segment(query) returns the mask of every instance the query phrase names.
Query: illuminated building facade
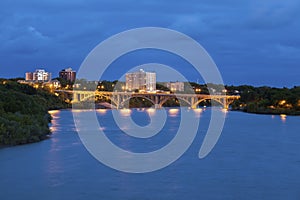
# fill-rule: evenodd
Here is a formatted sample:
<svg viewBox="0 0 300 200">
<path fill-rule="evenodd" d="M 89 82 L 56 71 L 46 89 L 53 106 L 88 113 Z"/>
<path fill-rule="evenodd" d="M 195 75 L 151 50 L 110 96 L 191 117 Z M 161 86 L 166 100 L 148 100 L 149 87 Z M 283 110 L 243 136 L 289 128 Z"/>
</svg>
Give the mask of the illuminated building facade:
<svg viewBox="0 0 300 200">
<path fill-rule="evenodd" d="M 165 86 L 169 88 L 172 92 L 183 92 L 184 90 L 184 82 L 180 82 L 176 81 L 178 82 L 168 82 L 164 84 Z"/>
<path fill-rule="evenodd" d="M 126 75 L 126 88 L 128 91 L 132 91 L 137 90 L 147 92 L 152 92 L 156 91 L 156 73 L 154 72 L 146 72 L 142 69 L 138 70 L 140 71 L 128 73 Z"/>
<path fill-rule="evenodd" d="M 25 75 L 25 79 L 26 81 L 41 82 L 47 82 L 51 81 L 51 73 L 44 71 L 46 70 L 40 69 L 38 69 L 34 72 L 27 72 Z"/>
<path fill-rule="evenodd" d="M 59 77 L 67 81 L 74 82 L 75 82 L 76 78 L 76 71 L 72 70 L 72 68 L 66 68 L 68 69 L 64 69 L 59 72 Z"/>
</svg>

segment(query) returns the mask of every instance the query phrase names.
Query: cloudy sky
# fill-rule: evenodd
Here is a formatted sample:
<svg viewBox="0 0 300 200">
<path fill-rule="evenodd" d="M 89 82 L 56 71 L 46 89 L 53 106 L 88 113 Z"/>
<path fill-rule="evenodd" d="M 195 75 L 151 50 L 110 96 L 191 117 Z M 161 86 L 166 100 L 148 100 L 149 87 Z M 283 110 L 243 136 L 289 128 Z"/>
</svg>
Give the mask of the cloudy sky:
<svg viewBox="0 0 300 200">
<path fill-rule="evenodd" d="M 277 86 L 278 87 L 300 85 L 300 0 L 188 0 L 184 1 L 164 0 L 29 0 L 1 0 L 0 5 L 0 77 L 23 77 L 25 72 L 41 67 L 53 73 L 54 78 L 61 68 L 71 67 L 78 71 L 81 64 L 90 51 L 102 41 L 115 34 L 130 29 L 148 26 L 170 28 L 188 35 L 200 43 L 215 61 L 221 73 L 226 84 L 244 84 Z M 132 54 L 116 62 L 106 74 L 105 79 L 118 79 L 120 74 L 116 73 L 124 66 L 131 67 L 142 64 L 155 62 L 165 64 L 184 71 L 187 79 L 195 82 L 199 78 L 187 64 L 161 52 L 150 52 Z"/>
</svg>

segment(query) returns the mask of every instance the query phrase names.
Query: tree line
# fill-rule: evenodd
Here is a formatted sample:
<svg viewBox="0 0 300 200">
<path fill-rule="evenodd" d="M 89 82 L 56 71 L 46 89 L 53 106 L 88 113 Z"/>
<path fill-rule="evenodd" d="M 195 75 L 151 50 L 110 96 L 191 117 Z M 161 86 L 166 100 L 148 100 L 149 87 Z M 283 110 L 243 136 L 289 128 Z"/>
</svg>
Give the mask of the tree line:
<svg viewBox="0 0 300 200">
<path fill-rule="evenodd" d="M 300 86 L 296 86 L 292 88 L 285 88 L 287 87 L 280 88 L 263 86 L 261 87 L 256 87 L 248 85 L 234 86 L 215 84 L 210 83 L 206 84 L 200 84 L 193 82 L 184 82 L 184 91 L 178 91 L 175 93 L 186 93 L 209 94 L 236 95 L 240 95 L 241 99 L 234 101 L 230 107 L 233 110 L 240 110 L 245 112 L 263 114 L 279 114 L 300 115 Z M 132 108 L 133 107 L 148 107 L 152 106 L 151 103 L 146 100 L 136 98 L 129 101 Z M 111 81 L 101 81 L 101 87 L 103 84 L 103 88 L 98 86 L 98 90 L 111 91 L 115 90 L 114 86 L 118 86 L 117 81 L 109 82 Z M 164 106 L 171 107 L 175 106 L 179 106 L 178 99 L 167 101 Z M 155 87 L 159 90 L 171 92 L 169 88 L 166 87 L 162 84 L 158 83 Z M 211 106 L 210 100 L 202 102 L 200 106 Z"/>
<path fill-rule="evenodd" d="M 236 110 L 240 110 L 251 113 L 270 114 L 281 114 L 296 115 L 300 115 L 300 86 L 296 86 L 292 88 L 279 88 L 263 86 L 264 87 L 255 87 L 247 85 L 240 86 L 226 86 L 229 93 L 233 91 L 239 91 L 241 98 L 235 101 L 232 105 L 232 109 Z"/>
<path fill-rule="evenodd" d="M 48 110 L 55 109 L 59 109 L 68 107 L 64 100 L 43 89 L 36 89 L 31 86 L 17 83 L 18 82 L 12 80 L 0 79 L 0 145 L 15 145 L 36 142 L 47 138 L 50 133 L 49 127 L 49 123 L 52 117 L 48 114 Z"/>
</svg>

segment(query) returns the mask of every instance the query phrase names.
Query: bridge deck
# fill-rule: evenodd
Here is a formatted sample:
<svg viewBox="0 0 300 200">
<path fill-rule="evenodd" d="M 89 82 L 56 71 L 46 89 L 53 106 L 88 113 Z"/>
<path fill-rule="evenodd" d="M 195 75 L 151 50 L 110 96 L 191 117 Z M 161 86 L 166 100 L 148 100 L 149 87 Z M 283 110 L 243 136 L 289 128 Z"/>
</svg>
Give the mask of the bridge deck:
<svg viewBox="0 0 300 200">
<path fill-rule="evenodd" d="M 208 99 L 213 100 L 220 103 L 226 109 L 228 109 L 228 106 L 235 100 L 239 99 L 241 97 L 237 95 L 233 95 L 211 94 L 212 95 L 204 94 L 193 94 L 171 93 L 145 93 L 123 92 L 115 92 L 99 91 L 65 90 L 57 90 L 54 92 L 61 93 L 66 93 L 72 96 L 72 103 L 81 102 L 85 101 L 92 98 L 96 98 L 98 96 L 102 96 L 110 100 L 112 104 L 114 104 L 116 108 L 121 108 L 125 106 L 125 102 L 128 102 L 131 98 L 138 97 L 147 99 L 154 104 L 156 108 L 161 108 L 165 102 L 167 102 L 169 99 L 176 98 L 185 102 L 191 106 L 192 108 L 196 108 L 199 103 L 203 101 Z"/>
</svg>

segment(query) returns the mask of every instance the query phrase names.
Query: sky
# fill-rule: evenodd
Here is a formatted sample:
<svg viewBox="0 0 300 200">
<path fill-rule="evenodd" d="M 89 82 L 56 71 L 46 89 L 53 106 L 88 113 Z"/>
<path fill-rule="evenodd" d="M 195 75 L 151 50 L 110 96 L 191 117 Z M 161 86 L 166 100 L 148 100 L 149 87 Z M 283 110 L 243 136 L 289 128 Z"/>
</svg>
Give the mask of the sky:
<svg viewBox="0 0 300 200">
<path fill-rule="evenodd" d="M 201 44 L 213 59 L 222 75 L 225 84 L 232 85 L 250 84 L 257 86 L 293 87 L 300 84 L 300 2 L 296 0 L 196 0 L 176 1 L 170 0 L 34 0 L 0 0 L 0 76 L 5 78 L 24 77 L 25 72 L 33 71 L 37 68 L 43 68 L 52 73 L 52 77 L 56 77 L 59 70 L 69 67 L 78 70 L 87 55 L 101 42 L 117 33 L 131 29 L 145 27 L 160 27 L 172 29 L 186 34 Z M 123 72 L 139 65 L 147 63 L 160 63 L 170 66 L 179 71 L 190 81 L 201 81 L 201 75 L 197 74 L 189 64 L 173 55 L 158 51 L 144 51 L 132 53 L 117 60 L 108 69 L 103 79 L 112 80 L 119 79 Z"/>
</svg>

